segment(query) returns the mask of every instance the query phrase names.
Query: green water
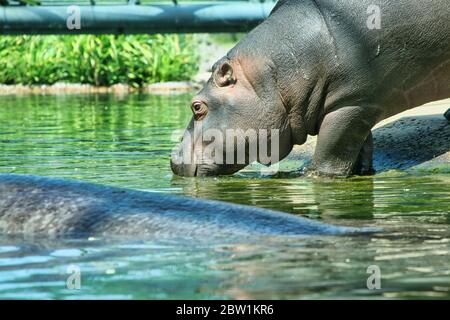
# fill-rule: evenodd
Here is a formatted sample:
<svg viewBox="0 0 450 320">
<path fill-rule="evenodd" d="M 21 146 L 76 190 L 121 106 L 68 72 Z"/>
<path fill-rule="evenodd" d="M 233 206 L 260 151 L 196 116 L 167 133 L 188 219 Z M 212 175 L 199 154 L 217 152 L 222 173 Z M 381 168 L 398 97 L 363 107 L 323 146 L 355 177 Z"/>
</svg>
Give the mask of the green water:
<svg viewBox="0 0 450 320">
<path fill-rule="evenodd" d="M 231 177 L 209 178 L 174 178 L 169 167 L 169 154 L 176 140 L 171 137 L 174 130 L 184 128 L 191 114 L 188 108 L 189 95 L 166 97 L 143 95 L 116 96 L 110 95 L 85 96 L 0 96 L 0 172 L 26 173 L 85 180 L 104 184 L 235 202 L 279 210 L 330 223 L 351 226 L 375 226 L 384 228 L 385 232 L 368 236 L 312 237 L 294 240 L 273 238 L 264 243 L 247 241 L 240 243 L 179 242 L 175 241 L 114 243 L 101 239 L 51 241 L 0 237 L 0 298 L 56 298 L 60 299 L 103 298 L 146 299 L 173 298 L 450 298 L 450 175 L 390 171 L 373 177 L 334 180 L 299 177 L 268 178 L 255 172 L 245 172 Z M 69 265 L 76 265 L 81 273 L 81 289 L 72 291 L 66 287 Z M 366 284 L 368 276 L 367 267 L 377 265 L 381 272 L 381 289 L 369 290 Z"/>
</svg>

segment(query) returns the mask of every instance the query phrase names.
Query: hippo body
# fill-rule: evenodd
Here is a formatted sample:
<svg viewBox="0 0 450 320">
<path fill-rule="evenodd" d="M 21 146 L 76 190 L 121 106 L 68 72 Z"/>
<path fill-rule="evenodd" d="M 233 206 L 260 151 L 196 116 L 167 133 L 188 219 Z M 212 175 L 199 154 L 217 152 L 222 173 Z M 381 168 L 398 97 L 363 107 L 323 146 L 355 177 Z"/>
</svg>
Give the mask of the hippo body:
<svg viewBox="0 0 450 320">
<path fill-rule="evenodd" d="M 288 155 L 294 145 L 304 144 L 308 135 L 319 135 L 311 170 L 320 174 L 343 176 L 372 173 L 372 139 L 371 128 L 382 119 L 428 102 L 450 97 L 450 7 L 447 0 L 378 0 L 375 8 L 373 0 L 280 0 L 267 19 L 252 31 L 214 65 L 210 80 L 193 99 L 192 106 L 194 117 L 186 132 L 191 132 L 194 122 L 201 122 L 204 128 L 216 128 L 223 131 L 227 128 L 254 129 L 278 129 L 280 140 L 278 152 L 281 159 Z M 195 137 L 190 141 L 183 141 L 172 158 L 172 170 L 181 176 L 232 174 L 258 158 L 249 157 L 245 163 L 215 163 L 204 154 L 193 156 L 195 161 L 186 164 L 174 160 L 187 149 L 197 150 L 206 147 L 208 143 Z M 224 147 L 224 154 L 234 151 Z"/>
<path fill-rule="evenodd" d="M 73 238 L 97 236 L 104 237 L 126 237 L 134 239 L 189 238 L 211 240 L 215 238 L 232 240 L 239 238 L 282 235 L 291 236 L 296 235 L 339 234 L 371 231 L 367 229 L 351 228 L 334 226 L 283 213 L 253 207 L 189 198 L 103 186 L 89 183 L 25 175 L 0 174 L 0 235 L 53 238 Z"/>
</svg>

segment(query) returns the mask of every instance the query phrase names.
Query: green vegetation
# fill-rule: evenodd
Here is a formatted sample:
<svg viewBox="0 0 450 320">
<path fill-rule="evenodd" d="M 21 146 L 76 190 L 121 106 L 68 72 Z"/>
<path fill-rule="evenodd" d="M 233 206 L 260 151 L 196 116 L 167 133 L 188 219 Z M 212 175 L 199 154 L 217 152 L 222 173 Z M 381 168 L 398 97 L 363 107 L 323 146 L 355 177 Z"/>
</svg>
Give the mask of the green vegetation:
<svg viewBox="0 0 450 320">
<path fill-rule="evenodd" d="M 128 84 L 134 87 L 138 87 L 151 83 L 166 81 L 189 80 L 198 70 L 198 59 L 195 40 L 193 35 L 106 35 L 97 36 L 91 35 L 80 35 L 78 36 L 8 36 L 0 37 L 0 83 L 9 84 L 52 84 L 56 82 L 79 83 L 93 84 L 99 86 L 107 86 L 119 83 Z"/>
</svg>

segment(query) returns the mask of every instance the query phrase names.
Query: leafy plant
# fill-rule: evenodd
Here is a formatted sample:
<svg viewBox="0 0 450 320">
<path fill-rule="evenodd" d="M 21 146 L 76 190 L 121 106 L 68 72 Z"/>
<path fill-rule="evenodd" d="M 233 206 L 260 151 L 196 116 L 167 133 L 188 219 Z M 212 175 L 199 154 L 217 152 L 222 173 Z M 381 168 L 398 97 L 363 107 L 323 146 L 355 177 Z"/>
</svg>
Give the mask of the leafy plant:
<svg viewBox="0 0 450 320">
<path fill-rule="evenodd" d="M 3 67 L 0 71 L 0 83 L 11 84 L 52 84 L 59 81 L 71 83 L 85 83 L 100 86 L 107 86 L 120 83 L 127 84 L 137 87 L 152 83 L 165 81 L 188 80 L 197 72 L 198 64 L 198 56 L 196 52 L 196 42 L 193 35 L 81 35 L 77 36 L 10 36 L 0 37 L 0 63 Z"/>
</svg>

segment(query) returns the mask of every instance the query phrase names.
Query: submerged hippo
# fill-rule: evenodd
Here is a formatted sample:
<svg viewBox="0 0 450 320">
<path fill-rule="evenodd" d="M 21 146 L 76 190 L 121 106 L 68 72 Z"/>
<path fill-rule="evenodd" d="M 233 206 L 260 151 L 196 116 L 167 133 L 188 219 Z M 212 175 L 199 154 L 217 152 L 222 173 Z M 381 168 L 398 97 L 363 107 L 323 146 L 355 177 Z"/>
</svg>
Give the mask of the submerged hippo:
<svg viewBox="0 0 450 320">
<path fill-rule="evenodd" d="M 247 237 L 283 235 L 342 234 L 360 232 L 371 232 L 376 230 L 361 228 L 351 228 L 334 226 L 283 213 L 241 205 L 173 196 L 160 193 L 151 193 L 58 179 L 24 175 L 0 174 L 0 235 L 17 235 L 43 237 L 47 238 L 100 236 L 117 237 L 130 237 L 134 239 L 155 238 L 192 238 L 199 237 L 206 240 L 217 238 L 233 239 Z"/>
<path fill-rule="evenodd" d="M 192 100 L 193 118 L 187 129 L 187 134 L 171 158 L 173 173 L 184 176 L 232 174 L 253 161 L 260 161 L 259 154 L 249 154 L 247 147 L 244 161 L 237 161 L 238 143 L 226 137 L 226 129 L 239 129 L 246 133 L 251 128 L 258 133 L 263 129 L 271 133 L 263 144 L 282 159 L 288 155 L 294 145 L 303 145 L 308 135 L 319 135 L 311 170 L 321 174 L 343 176 L 372 173 L 372 127 L 380 120 L 431 101 L 450 97 L 450 7 L 447 0 L 411 0 L 399 1 L 381 0 L 374 2 L 370 0 L 313 0 L 280 0 L 266 21 L 259 25 L 213 66 L 212 75 L 205 86 Z M 218 143 L 217 139 L 209 139 L 193 131 L 196 123 L 201 124 L 203 132 L 213 129 L 223 133 L 222 147 L 205 153 L 212 141 Z M 271 142 L 273 129 L 277 130 L 278 145 L 274 151 Z M 216 161 L 217 153 L 222 153 L 221 158 L 234 161 Z M 245 134 L 245 143 L 249 145 L 249 138 Z M 267 163 L 278 161 L 272 157 Z M 193 154 L 186 157 L 188 151 Z"/>
</svg>

